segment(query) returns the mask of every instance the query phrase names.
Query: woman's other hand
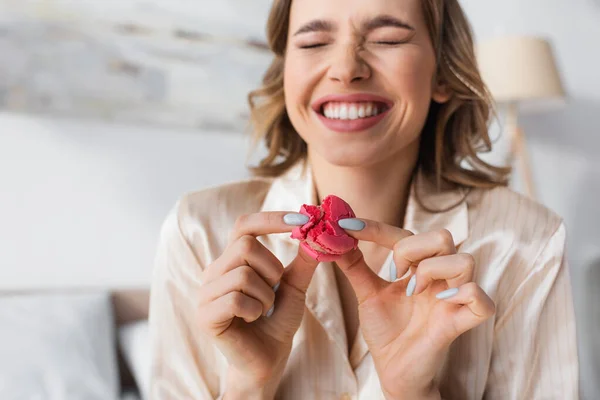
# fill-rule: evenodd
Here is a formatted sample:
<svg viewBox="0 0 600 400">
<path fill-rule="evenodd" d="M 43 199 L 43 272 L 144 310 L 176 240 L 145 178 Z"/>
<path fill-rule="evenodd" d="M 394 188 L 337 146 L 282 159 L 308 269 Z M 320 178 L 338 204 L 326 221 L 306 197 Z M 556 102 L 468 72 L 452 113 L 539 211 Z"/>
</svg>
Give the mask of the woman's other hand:
<svg viewBox="0 0 600 400">
<path fill-rule="evenodd" d="M 347 232 L 358 239 L 373 242 L 393 250 L 394 267 L 391 268 L 392 282 L 385 281 L 373 272 L 366 263 L 360 250 L 353 251 L 337 262 L 350 281 L 356 293 L 359 305 L 360 327 L 374 361 L 384 393 L 388 399 L 432 399 L 441 398 L 434 379 L 450 345 L 458 336 L 482 323 L 496 312 L 494 303 L 478 285 L 473 282 L 474 260 L 470 254 L 457 254 L 451 233 L 445 230 L 414 235 L 408 231 L 374 221 L 360 220 L 366 223 L 363 230 Z M 413 277 L 396 280 L 410 270 Z"/>
<path fill-rule="evenodd" d="M 287 268 L 266 248 L 255 237 L 262 235 L 289 232 L 303 221 L 304 216 L 294 213 L 284 219 L 288 212 L 264 212 L 244 216 L 239 218 L 232 233 L 228 247 L 207 269 L 203 277 L 198 308 L 198 322 L 202 330 L 216 345 L 228 360 L 229 366 L 226 393 L 226 398 L 273 398 L 290 353 L 293 337 L 300 325 L 305 307 L 305 294 L 315 269 L 318 263 L 301 250 Z"/>
</svg>

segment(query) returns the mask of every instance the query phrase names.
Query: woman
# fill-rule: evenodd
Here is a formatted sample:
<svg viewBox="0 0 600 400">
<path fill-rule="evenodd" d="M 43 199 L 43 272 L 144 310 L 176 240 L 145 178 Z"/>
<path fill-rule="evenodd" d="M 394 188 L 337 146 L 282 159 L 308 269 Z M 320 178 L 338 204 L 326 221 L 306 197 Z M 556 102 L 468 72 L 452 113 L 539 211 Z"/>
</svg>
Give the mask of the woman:
<svg viewBox="0 0 600 400">
<path fill-rule="evenodd" d="M 469 26 L 457 0 L 275 0 L 268 24 L 268 39 L 276 58 L 264 78 L 264 86 L 250 96 L 254 126 L 259 138 L 265 138 L 270 153 L 255 170 L 257 178 L 187 194 L 181 198 L 163 226 L 152 290 L 151 314 L 153 374 L 151 392 L 154 399 L 332 399 L 573 399 L 577 397 L 577 355 L 569 276 L 564 256 L 565 228 L 559 216 L 504 188 L 507 171 L 489 166 L 478 158 L 477 152 L 490 146 L 487 128 L 491 102 L 476 68 Z M 359 218 L 340 221 L 339 225 L 360 242 L 359 247 L 333 263 L 316 263 L 290 238 L 289 231 L 307 221 L 297 212 L 303 203 L 317 204 L 329 193 L 348 201 Z"/>
</svg>

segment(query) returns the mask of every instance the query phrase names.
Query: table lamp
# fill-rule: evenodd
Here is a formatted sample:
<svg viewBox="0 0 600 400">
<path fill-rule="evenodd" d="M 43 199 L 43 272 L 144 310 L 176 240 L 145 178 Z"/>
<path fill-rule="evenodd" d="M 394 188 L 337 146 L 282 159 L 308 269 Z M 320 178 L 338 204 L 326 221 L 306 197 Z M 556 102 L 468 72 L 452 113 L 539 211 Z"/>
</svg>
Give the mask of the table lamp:
<svg viewBox="0 0 600 400">
<path fill-rule="evenodd" d="M 506 132 L 510 135 L 511 145 L 511 165 L 516 158 L 520 160 L 519 167 L 525 184 L 527 193 L 530 197 L 535 198 L 535 189 L 532 177 L 530 164 L 524 136 L 518 122 L 519 111 L 526 112 L 547 111 L 565 103 L 565 93 L 549 41 L 539 37 L 519 36 L 512 36 L 492 39 L 479 43 L 476 48 L 478 63 L 482 77 L 497 104 L 506 110 Z"/>
</svg>

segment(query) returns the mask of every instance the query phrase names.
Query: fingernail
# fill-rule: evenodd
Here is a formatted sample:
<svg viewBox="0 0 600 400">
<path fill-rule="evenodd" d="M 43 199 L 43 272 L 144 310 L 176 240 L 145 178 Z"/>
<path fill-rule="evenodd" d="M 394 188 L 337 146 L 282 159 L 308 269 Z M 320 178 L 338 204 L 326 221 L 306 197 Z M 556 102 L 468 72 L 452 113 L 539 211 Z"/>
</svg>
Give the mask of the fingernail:
<svg viewBox="0 0 600 400">
<path fill-rule="evenodd" d="M 416 281 L 416 275 L 413 275 L 410 280 L 406 289 L 406 296 L 408 297 L 412 296 L 416 287 L 417 282 Z"/>
<path fill-rule="evenodd" d="M 275 305 L 273 304 L 271 308 L 268 311 L 266 315 L 266 318 L 270 318 L 274 312 Z"/>
<path fill-rule="evenodd" d="M 403 280 L 410 276 L 411 275 L 411 271 L 409 268 L 404 275 L 397 280 Z"/>
<path fill-rule="evenodd" d="M 273 287 L 273 291 L 276 293 L 278 290 L 280 286 L 280 283 L 282 282 L 277 282 Z"/>
<path fill-rule="evenodd" d="M 366 225 L 364 222 L 358 219 L 354 218 L 349 218 L 351 219 L 342 219 L 338 221 L 338 225 L 342 228 L 344 229 L 356 231 L 360 231 L 364 229 Z"/>
<path fill-rule="evenodd" d="M 284 223 L 288 225 L 299 226 L 306 224 L 309 220 L 309 217 L 305 215 L 298 213 L 290 213 L 288 214 L 287 214 L 283 217 Z"/>
<path fill-rule="evenodd" d="M 392 282 L 396 281 L 397 277 L 397 268 L 394 261 L 392 259 L 392 262 L 390 264 L 390 282 Z"/>
<path fill-rule="evenodd" d="M 456 295 L 459 291 L 459 289 L 457 288 L 452 288 L 439 293 L 436 296 L 437 299 L 447 299 L 452 297 Z"/>
</svg>

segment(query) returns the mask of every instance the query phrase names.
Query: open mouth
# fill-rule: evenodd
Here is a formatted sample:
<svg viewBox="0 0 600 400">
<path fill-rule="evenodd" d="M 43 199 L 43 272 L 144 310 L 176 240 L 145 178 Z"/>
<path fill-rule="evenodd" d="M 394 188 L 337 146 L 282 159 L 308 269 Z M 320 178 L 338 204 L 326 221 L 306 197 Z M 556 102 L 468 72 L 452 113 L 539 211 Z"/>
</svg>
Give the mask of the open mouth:
<svg viewBox="0 0 600 400">
<path fill-rule="evenodd" d="M 350 102 L 332 102 L 325 102 L 319 109 L 319 113 L 327 119 L 336 120 L 354 120 L 372 118 L 387 111 L 391 108 L 386 103 L 375 101 Z"/>
</svg>

